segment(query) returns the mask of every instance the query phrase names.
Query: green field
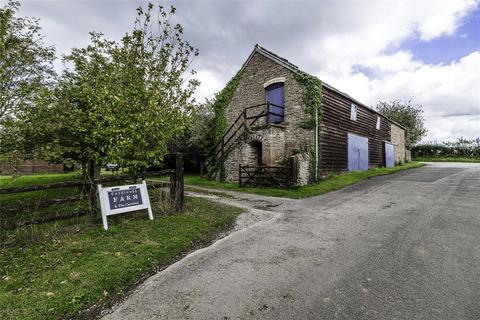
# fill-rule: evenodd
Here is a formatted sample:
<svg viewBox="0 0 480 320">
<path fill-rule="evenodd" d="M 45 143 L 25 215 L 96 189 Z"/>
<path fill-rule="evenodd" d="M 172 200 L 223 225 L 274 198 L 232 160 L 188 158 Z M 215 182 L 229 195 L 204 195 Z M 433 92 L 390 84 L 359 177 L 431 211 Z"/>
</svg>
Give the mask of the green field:
<svg viewBox="0 0 480 320">
<path fill-rule="evenodd" d="M 35 175 L 11 176 L 0 176 L 0 188 L 23 187 L 52 183 L 57 182 L 63 182 L 68 181 L 79 180 L 82 176 L 78 173 L 67 173 L 63 174 L 41 174 Z"/>
</svg>

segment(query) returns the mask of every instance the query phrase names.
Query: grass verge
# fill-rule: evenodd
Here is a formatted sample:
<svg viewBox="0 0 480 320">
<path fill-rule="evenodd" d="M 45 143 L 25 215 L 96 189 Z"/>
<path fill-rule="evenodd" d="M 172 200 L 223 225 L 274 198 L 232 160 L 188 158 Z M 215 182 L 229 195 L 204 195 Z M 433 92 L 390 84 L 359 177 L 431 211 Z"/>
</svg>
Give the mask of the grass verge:
<svg viewBox="0 0 480 320">
<path fill-rule="evenodd" d="M 417 157 L 419 158 L 415 158 L 414 161 L 429 162 L 463 162 L 480 163 L 480 159 L 467 158 L 455 157 L 456 158 L 448 157 L 437 158 L 421 157 Z"/>
<path fill-rule="evenodd" d="M 70 318 L 82 310 L 96 304 L 104 307 L 109 305 L 144 276 L 169 264 L 187 252 L 202 244 L 209 243 L 234 224 L 236 217 L 244 210 L 196 198 L 187 198 L 184 212 L 173 215 L 156 215 L 153 221 L 148 220 L 144 212 L 111 217 L 109 223 L 110 227 L 108 231 L 103 230 L 98 218 L 83 217 L 42 224 L 37 231 L 43 233 L 27 244 L 17 245 L 0 248 L 0 319 L 49 319 Z"/>
<path fill-rule="evenodd" d="M 185 184 L 195 185 L 210 188 L 237 191 L 277 197 L 282 197 L 298 199 L 319 195 L 332 191 L 340 189 L 344 187 L 372 177 L 394 173 L 402 170 L 420 167 L 425 165 L 417 162 L 411 162 L 406 164 L 389 168 L 375 168 L 364 171 L 358 171 L 332 175 L 315 184 L 296 188 L 288 190 L 273 188 L 239 187 L 237 183 L 230 183 L 203 179 L 199 176 L 185 176 Z"/>
</svg>

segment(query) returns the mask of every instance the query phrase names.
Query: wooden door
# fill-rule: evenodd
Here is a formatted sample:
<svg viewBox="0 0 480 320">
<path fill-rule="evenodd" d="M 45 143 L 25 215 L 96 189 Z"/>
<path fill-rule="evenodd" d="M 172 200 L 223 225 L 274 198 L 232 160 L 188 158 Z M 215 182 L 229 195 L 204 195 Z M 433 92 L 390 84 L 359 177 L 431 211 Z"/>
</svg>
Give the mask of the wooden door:
<svg viewBox="0 0 480 320">
<path fill-rule="evenodd" d="M 386 142 L 384 142 L 385 158 L 385 166 L 388 167 L 393 167 L 394 165 L 394 149 L 393 144 Z"/>
</svg>

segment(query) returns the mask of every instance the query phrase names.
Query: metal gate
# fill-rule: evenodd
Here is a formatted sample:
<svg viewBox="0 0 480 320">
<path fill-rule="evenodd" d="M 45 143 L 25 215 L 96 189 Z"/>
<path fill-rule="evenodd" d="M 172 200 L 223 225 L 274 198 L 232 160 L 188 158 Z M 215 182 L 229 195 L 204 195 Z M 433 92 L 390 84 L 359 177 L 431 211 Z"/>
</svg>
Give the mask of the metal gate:
<svg viewBox="0 0 480 320">
<path fill-rule="evenodd" d="M 393 144 L 392 144 L 388 142 L 384 142 L 385 158 L 385 166 L 388 167 L 393 167 L 394 165 L 394 149 Z"/>
<path fill-rule="evenodd" d="M 348 132 L 348 171 L 363 170 L 368 170 L 368 138 L 357 135 Z"/>
</svg>

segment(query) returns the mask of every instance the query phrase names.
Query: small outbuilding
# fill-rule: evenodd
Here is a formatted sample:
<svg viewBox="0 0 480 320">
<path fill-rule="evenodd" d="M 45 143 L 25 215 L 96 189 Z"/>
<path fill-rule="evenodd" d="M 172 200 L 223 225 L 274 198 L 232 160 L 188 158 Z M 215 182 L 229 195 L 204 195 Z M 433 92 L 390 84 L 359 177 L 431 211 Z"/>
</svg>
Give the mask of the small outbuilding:
<svg viewBox="0 0 480 320">
<path fill-rule="evenodd" d="M 267 180 L 276 180 L 274 172 L 282 172 L 283 168 L 291 168 L 290 177 L 299 186 L 315 181 L 320 177 L 331 172 L 353 171 L 385 166 L 390 167 L 405 161 L 405 129 L 373 109 L 315 77 L 299 70 L 297 66 L 260 46 L 256 45 L 252 52 L 237 74 L 218 95 L 214 105 L 216 128 L 218 139 L 207 164 L 210 175 L 222 180 L 251 182 L 257 180 L 253 177 L 255 172 L 267 173 Z"/>
</svg>

